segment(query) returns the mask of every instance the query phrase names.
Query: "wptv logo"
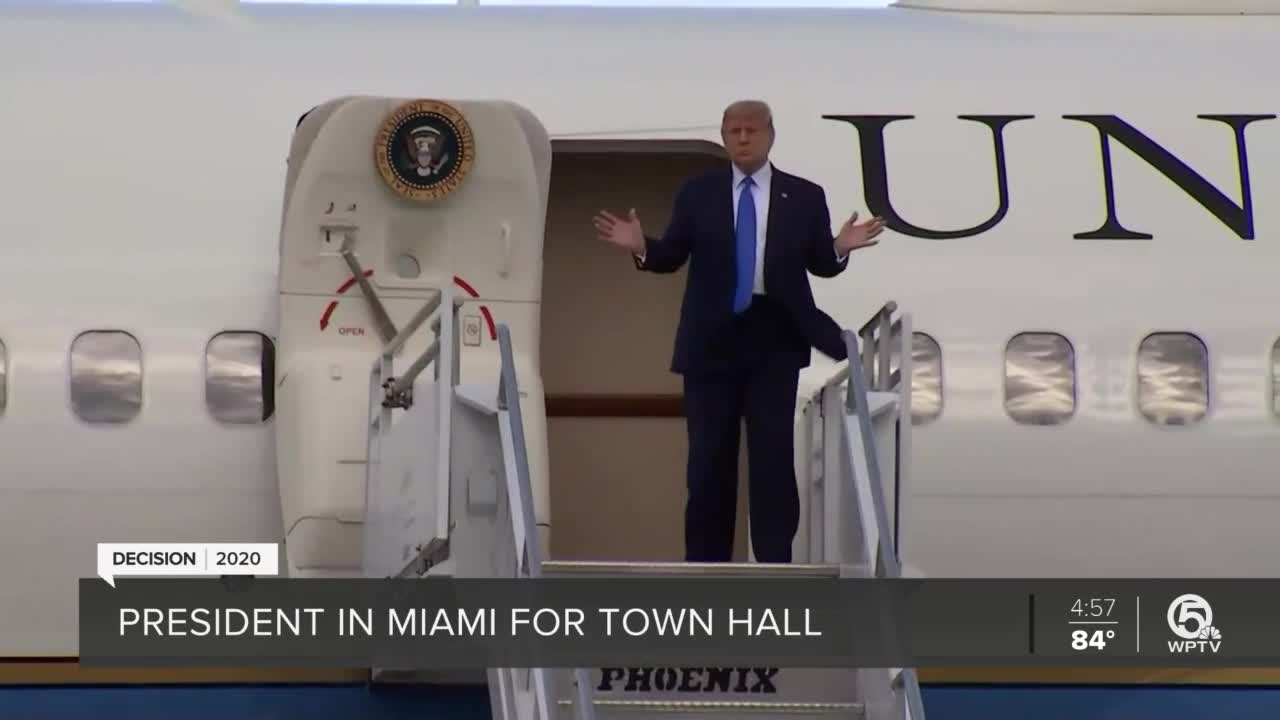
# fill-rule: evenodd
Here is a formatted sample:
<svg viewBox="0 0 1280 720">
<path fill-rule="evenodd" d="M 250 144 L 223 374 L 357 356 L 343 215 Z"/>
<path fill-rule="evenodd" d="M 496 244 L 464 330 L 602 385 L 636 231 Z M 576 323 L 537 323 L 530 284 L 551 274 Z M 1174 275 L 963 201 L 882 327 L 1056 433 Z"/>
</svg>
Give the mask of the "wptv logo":
<svg viewBox="0 0 1280 720">
<path fill-rule="evenodd" d="M 1169 652 L 1188 653 L 1216 653 L 1221 645 L 1221 633 L 1213 624 L 1213 611 L 1208 602 L 1201 596 L 1194 594 L 1183 594 L 1172 601 L 1167 612 L 1167 621 L 1171 631 L 1181 639 L 1168 641 Z"/>
</svg>

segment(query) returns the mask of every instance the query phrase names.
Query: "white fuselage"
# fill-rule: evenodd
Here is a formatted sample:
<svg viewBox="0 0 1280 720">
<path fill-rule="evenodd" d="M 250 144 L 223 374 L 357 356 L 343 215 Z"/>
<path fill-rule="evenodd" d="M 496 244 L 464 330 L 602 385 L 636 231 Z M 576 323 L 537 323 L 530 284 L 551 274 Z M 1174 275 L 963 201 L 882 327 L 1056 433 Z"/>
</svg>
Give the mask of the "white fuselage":
<svg viewBox="0 0 1280 720">
<path fill-rule="evenodd" d="M 825 187 L 835 228 L 871 202 L 858 129 L 832 116 L 903 115 L 885 129 L 888 199 L 905 222 L 935 231 L 973 228 L 993 217 L 999 200 L 991 128 L 956 116 L 1024 115 L 1001 129 L 1009 204 L 1000 222 L 972 236 L 931 240 L 891 229 L 837 280 L 813 280 L 820 305 L 844 326 L 855 327 L 887 300 L 896 301 L 941 348 L 941 414 L 916 428 L 903 543 L 908 562 L 933 576 L 1272 576 L 1280 567 L 1271 550 L 1280 534 L 1280 436 L 1273 396 L 1273 346 L 1280 337 L 1280 204 L 1280 119 L 1256 119 L 1246 128 L 1253 239 L 1245 238 L 1114 136 L 1108 142 L 1117 223 L 1152 239 L 1076 239 L 1103 226 L 1108 215 L 1099 129 L 1073 115 L 1117 116 L 1178 158 L 1224 195 L 1216 210 L 1238 219 L 1242 195 L 1235 134 L 1228 124 L 1196 116 L 1280 114 L 1280 92 L 1263 77 L 1280 59 L 1280 19 L 1254 18 L 989 16 L 912 12 L 284 8 L 261 9 L 246 32 L 188 20 L 162 8 L 120 6 L 9 15 L 0 20 L 0 327 L 7 391 L 0 422 L 0 655 L 75 655 L 76 578 L 93 576 L 95 542 L 278 541 L 282 536 L 272 424 L 220 424 L 207 410 L 205 352 L 210 337 L 227 330 L 277 333 L 276 274 L 285 161 L 296 119 L 309 108 L 343 94 L 509 99 L 533 110 L 555 139 L 718 140 L 719 112 L 734 99 L 757 96 L 772 103 L 778 135 L 772 161 Z M 87 425 L 72 410 L 68 363 L 73 339 L 91 330 L 127 330 L 142 347 L 143 404 L 134 422 Z M 1205 419 L 1183 427 L 1156 426 L 1139 412 L 1138 346 L 1154 332 L 1191 333 L 1207 347 L 1209 390 Z M 1006 345 L 1022 332 L 1058 333 L 1074 352 L 1074 412 L 1066 423 L 1038 426 L 1015 423 L 1005 408 Z"/>
</svg>

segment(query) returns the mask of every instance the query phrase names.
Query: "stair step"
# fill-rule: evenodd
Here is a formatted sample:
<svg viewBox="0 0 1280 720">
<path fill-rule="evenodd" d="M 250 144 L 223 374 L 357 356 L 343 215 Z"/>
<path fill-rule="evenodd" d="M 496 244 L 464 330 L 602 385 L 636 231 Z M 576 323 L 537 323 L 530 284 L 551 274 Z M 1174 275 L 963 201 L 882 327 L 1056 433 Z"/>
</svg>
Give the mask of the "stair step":
<svg viewBox="0 0 1280 720">
<path fill-rule="evenodd" d="M 858 718 L 864 716 L 864 705 L 857 702 L 771 702 L 749 701 L 676 701 L 650 700 L 608 700 L 596 699 L 593 704 L 598 710 L 655 713 L 699 714 L 704 713 L 740 713 L 747 714 L 768 713 L 772 715 L 790 715 L 837 714 L 845 717 Z M 559 706 L 570 707 L 574 705 L 573 700 L 559 700 Z"/>
<path fill-rule="evenodd" d="M 895 410 L 899 402 L 899 397 L 898 393 L 892 392 L 880 392 L 872 391 L 867 393 L 869 417 L 873 420 L 877 420 L 882 415 L 891 410 Z"/>
<path fill-rule="evenodd" d="M 550 577 L 590 576 L 666 576 L 727 577 L 771 577 L 838 578 L 842 576 L 842 567 L 838 565 L 820 564 L 748 563 L 625 562 L 595 561 L 543 561 L 542 566 L 543 576 Z"/>
<path fill-rule="evenodd" d="M 475 410 L 487 415 L 492 415 L 497 413 L 499 409 L 498 398 L 498 386 L 491 384 L 460 384 L 454 387 L 455 396 L 459 401 Z"/>
</svg>

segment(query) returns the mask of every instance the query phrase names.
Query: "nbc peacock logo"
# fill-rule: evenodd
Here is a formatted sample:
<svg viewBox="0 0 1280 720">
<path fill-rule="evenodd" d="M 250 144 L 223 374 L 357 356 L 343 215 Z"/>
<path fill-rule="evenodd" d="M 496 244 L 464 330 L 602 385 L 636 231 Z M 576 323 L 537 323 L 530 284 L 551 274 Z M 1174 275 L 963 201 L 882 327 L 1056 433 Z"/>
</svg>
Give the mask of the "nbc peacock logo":
<svg viewBox="0 0 1280 720">
<path fill-rule="evenodd" d="M 1213 625 L 1213 612 L 1209 603 L 1201 596 L 1194 594 L 1183 594 L 1172 601 L 1167 612 L 1167 620 L 1170 630 L 1180 639 L 1167 641 L 1170 652 L 1185 653 L 1217 653 L 1220 647 L 1222 635 L 1219 629 Z"/>
</svg>

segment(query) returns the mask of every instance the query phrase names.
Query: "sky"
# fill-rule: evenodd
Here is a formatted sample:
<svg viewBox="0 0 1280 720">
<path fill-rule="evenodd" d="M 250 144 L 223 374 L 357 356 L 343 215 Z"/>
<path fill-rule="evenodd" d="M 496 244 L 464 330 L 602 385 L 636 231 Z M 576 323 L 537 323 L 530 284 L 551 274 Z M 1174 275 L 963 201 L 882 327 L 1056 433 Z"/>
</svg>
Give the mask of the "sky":
<svg viewBox="0 0 1280 720">
<path fill-rule="evenodd" d="M 576 5 L 607 6 L 734 6 L 738 7 L 759 6 L 778 7 L 795 6 L 844 7 L 886 7 L 894 0 L 479 0 L 480 4 L 493 5 Z M 458 0 L 240 0 L 246 4 L 298 4 L 395 5 L 456 5 Z"/>
</svg>

